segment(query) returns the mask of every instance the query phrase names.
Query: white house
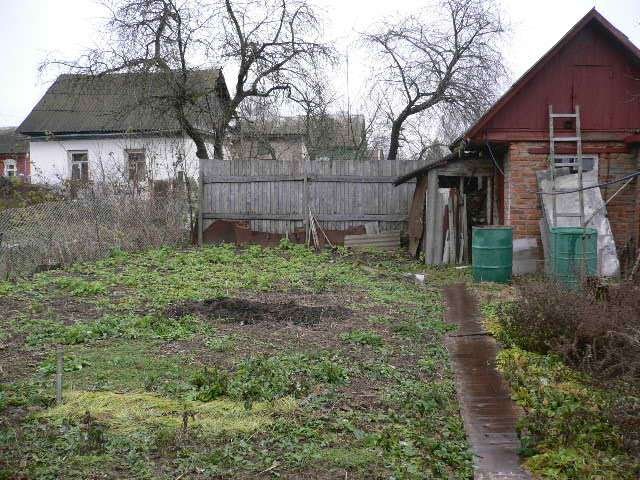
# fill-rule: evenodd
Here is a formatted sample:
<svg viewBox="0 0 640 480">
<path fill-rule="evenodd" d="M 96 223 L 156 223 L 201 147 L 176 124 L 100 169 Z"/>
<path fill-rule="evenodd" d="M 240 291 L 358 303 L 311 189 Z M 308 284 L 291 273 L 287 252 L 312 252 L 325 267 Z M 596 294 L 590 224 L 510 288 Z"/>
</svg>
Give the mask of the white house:
<svg viewBox="0 0 640 480">
<path fill-rule="evenodd" d="M 171 104 L 171 84 L 159 74 L 122 73 L 97 76 L 67 74 L 59 76 L 17 130 L 30 138 L 31 181 L 37 183 L 58 184 L 65 181 L 84 182 L 128 182 L 145 183 L 160 180 L 179 179 L 184 175 L 195 176 L 198 168 L 195 145 L 192 139 L 183 134 Z M 229 97 L 221 70 L 202 70 L 191 72 L 190 90 L 197 103 L 187 113 L 190 121 L 204 136 L 209 152 L 213 153 L 214 125 L 214 114 Z"/>
</svg>

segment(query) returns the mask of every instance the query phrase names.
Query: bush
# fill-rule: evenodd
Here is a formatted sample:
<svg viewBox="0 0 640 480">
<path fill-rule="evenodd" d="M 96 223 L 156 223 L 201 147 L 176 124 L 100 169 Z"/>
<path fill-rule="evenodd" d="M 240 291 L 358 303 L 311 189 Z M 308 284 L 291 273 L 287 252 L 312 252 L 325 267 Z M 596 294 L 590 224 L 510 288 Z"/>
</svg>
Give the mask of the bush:
<svg viewBox="0 0 640 480">
<path fill-rule="evenodd" d="M 622 378 L 637 383 L 640 379 L 640 288 L 629 283 L 623 283 L 606 287 L 596 283 L 587 284 L 582 291 L 568 289 L 560 285 L 548 282 L 531 282 L 521 285 L 518 289 L 515 301 L 507 307 L 502 319 L 502 340 L 533 352 L 558 354 L 566 364 L 603 380 Z"/>
</svg>

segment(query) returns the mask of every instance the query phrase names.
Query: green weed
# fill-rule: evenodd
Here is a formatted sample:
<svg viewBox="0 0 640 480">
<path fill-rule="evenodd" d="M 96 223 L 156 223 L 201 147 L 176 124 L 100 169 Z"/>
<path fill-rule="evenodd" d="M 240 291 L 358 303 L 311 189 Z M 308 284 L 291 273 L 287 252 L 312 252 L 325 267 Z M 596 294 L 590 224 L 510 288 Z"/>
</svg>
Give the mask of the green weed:
<svg viewBox="0 0 640 480">
<path fill-rule="evenodd" d="M 106 293 L 106 289 L 105 285 L 98 281 L 87 281 L 83 279 L 75 277 L 65 277 L 67 276 L 57 278 L 54 283 L 57 286 L 75 296 L 89 296 L 105 294 Z"/>
<path fill-rule="evenodd" d="M 195 399 L 205 403 L 214 400 L 227 394 L 229 379 L 227 374 L 214 367 L 211 369 L 206 368 L 201 372 L 196 373 L 192 378 L 191 381 L 197 391 Z"/>
<path fill-rule="evenodd" d="M 210 349 L 217 352 L 230 352 L 234 350 L 235 346 L 235 342 L 233 338 L 227 335 L 223 335 L 219 336 L 215 336 L 205 339 L 205 345 Z"/>
<path fill-rule="evenodd" d="M 197 334 L 207 337 L 214 333 L 213 328 L 204 323 L 196 316 L 188 315 L 176 319 L 157 314 L 153 314 L 141 316 L 133 314 L 117 315 L 109 314 L 93 321 L 80 322 L 68 325 L 56 320 L 32 318 L 17 323 L 19 331 L 27 333 L 27 343 L 32 346 L 52 344 L 73 345 L 109 339 L 123 338 L 128 339 L 152 339 L 173 340 L 190 338 Z"/>
<path fill-rule="evenodd" d="M 367 330 L 354 330 L 347 333 L 341 334 L 340 338 L 345 342 L 379 347 L 383 345 L 383 341 L 382 336 L 375 332 Z"/>
</svg>

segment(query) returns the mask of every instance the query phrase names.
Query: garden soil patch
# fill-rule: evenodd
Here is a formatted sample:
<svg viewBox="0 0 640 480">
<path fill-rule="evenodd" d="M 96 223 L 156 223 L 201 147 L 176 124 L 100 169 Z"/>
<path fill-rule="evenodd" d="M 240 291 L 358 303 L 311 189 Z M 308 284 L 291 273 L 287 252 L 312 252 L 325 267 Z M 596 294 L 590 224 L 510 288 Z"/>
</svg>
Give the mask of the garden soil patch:
<svg viewBox="0 0 640 480">
<path fill-rule="evenodd" d="M 335 320 L 343 320 L 349 316 L 351 312 L 346 308 L 338 306 L 309 306 L 301 305 L 291 301 L 282 303 L 265 303 L 251 300 L 236 298 L 226 298 L 186 302 L 169 307 L 166 312 L 169 317 L 175 318 L 191 314 L 196 314 L 209 319 L 222 319 L 228 322 L 238 323 L 244 325 L 252 325 L 260 323 L 290 324 L 310 326 L 316 325 L 326 319 Z"/>
</svg>

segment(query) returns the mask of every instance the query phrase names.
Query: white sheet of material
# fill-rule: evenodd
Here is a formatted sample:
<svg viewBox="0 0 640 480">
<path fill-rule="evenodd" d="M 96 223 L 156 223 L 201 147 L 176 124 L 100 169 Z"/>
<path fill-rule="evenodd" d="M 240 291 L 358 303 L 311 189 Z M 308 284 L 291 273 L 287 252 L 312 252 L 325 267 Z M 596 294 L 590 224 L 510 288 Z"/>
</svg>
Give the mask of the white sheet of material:
<svg viewBox="0 0 640 480">
<path fill-rule="evenodd" d="M 592 218 L 586 226 L 597 229 L 598 235 L 598 273 L 602 276 L 610 277 L 620 275 L 620 266 L 613 236 L 606 209 L 600 188 L 584 189 L 584 209 L 585 219 Z M 579 196 L 577 192 L 556 195 L 556 212 L 560 213 L 580 214 Z M 556 190 L 569 189 L 578 189 L 578 174 L 567 174 L 556 177 Z M 548 226 L 553 226 L 552 201 L 552 195 L 542 195 L 542 204 L 546 222 Z M 537 172 L 538 184 L 541 191 L 550 193 L 552 185 L 548 171 Z M 557 226 L 566 227 L 580 227 L 580 217 L 565 217 L 557 215 Z M 583 173 L 583 187 L 596 185 L 598 181 L 597 169 Z M 546 246 L 551 242 L 542 242 Z"/>
</svg>

